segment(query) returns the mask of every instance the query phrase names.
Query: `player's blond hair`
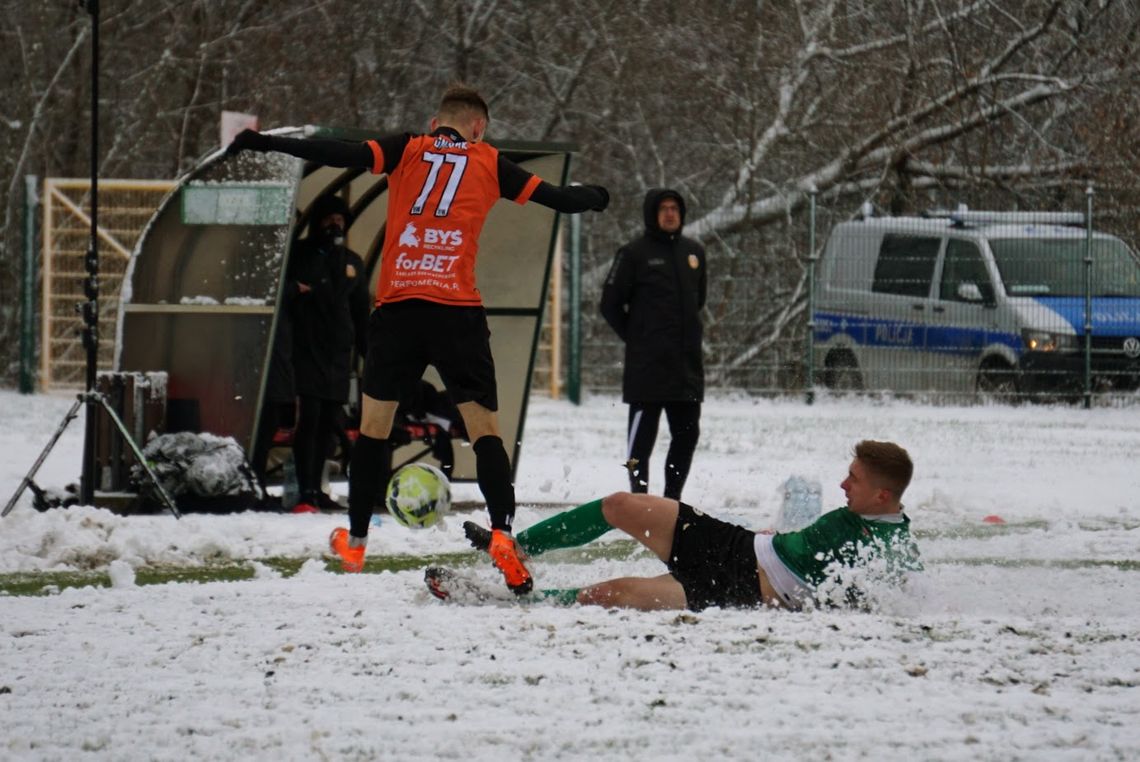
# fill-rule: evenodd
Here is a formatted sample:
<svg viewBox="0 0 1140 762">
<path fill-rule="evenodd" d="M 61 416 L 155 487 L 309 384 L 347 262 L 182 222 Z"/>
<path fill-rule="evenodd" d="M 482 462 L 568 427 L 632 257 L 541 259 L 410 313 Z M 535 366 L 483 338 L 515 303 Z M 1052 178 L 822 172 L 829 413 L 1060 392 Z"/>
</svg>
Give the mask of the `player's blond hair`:
<svg viewBox="0 0 1140 762">
<path fill-rule="evenodd" d="M 913 474 L 913 464 L 907 451 L 895 443 L 870 440 L 864 440 L 855 445 L 854 455 L 866 468 L 872 477 L 878 484 L 892 493 L 896 499 L 900 498 L 910 482 Z"/>
</svg>

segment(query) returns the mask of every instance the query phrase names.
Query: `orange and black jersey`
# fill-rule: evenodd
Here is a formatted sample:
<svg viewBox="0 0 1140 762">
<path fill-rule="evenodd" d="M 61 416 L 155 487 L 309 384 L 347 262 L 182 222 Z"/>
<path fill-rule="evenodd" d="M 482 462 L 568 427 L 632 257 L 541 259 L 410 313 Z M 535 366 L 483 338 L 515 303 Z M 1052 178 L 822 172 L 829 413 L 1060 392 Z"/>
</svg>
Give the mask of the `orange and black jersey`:
<svg viewBox="0 0 1140 762">
<path fill-rule="evenodd" d="M 609 199 L 604 190 L 591 186 L 553 187 L 509 160 L 490 144 L 469 142 L 451 128 L 442 127 L 427 135 L 401 134 L 355 143 L 323 139 L 293 139 L 270 136 L 270 149 L 331 166 L 364 168 L 389 175 L 388 217 L 375 302 L 379 304 L 416 298 L 448 305 L 474 306 L 482 304 L 474 276 L 479 234 L 491 208 L 500 197 L 523 204 L 530 200 L 561 212 L 573 213 L 604 207 Z"/>
</svg>

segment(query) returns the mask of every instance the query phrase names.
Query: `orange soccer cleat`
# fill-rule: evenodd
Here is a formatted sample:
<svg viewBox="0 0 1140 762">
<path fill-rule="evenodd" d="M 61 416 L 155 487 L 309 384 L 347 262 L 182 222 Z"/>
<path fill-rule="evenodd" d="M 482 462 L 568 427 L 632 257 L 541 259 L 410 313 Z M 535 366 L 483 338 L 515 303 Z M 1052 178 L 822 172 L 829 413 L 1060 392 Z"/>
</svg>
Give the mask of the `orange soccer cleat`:
<svg viewBox="0 0 1140 762">
<path fill-rule="evenodd" d="M 492 529 L 488 551 L 494 564 L 501 572 L 509 589 L 518 595 L 523 595 L 529 593 L 533 587 L 532 577 L 520 558 L 520 552 L 511 534 L 502 530 Z"/>
<path fill-rule="evenodd" d="M 358 573 L 362 571 L 364 564 L 365 548 L 363 544 L 356 546 L 350 545 L 350 536 L 347 528 L 339 527 L 332 531 L 329 540 L 329 546 L 332 554 L 341 559 L 343 571 L 351 573 Z"/>
</svg>

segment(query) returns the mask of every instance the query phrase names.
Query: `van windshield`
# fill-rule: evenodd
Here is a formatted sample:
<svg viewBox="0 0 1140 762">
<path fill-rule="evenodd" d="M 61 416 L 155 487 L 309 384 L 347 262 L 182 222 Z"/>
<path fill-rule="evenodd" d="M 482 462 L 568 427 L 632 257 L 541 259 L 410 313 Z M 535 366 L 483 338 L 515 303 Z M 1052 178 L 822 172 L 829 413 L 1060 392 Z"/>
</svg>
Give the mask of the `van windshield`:
<svg viewBox="0 0 1140 762">
<path fill-rule="evenodd" d="M 1086 242 L 1084 238 L 1047 239 L 1008 238 L 1004 239 L 990 239 L 989 243 L 1007 293 L 1011 296 L 1064 296 L 1083 297 L 1085 293 L 1085 266 L 1084 262 Z M 1094 238 L 1091 242 L 1093 264 L 1091 278 L 1093 296 L 1140 297 L 1140 265 L 1135 256 L 1121 240 L 1114 238 Z"/>
</svg>

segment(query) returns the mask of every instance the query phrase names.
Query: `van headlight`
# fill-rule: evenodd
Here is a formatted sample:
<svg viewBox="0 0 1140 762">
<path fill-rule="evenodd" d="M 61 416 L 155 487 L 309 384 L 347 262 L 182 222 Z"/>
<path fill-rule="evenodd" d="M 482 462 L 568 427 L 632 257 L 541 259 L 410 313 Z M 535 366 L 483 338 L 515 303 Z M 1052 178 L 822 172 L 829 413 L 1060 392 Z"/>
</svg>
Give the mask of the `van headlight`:
<svg viewBox="0 0 1140 762">
<path fill-rule="evenodd" d="M 1065 351 L 1074 351 L 1080 348 L 1080 338 L 1072 334 L 1056 333 L 1024 329 L 1022 335 L 1024 343 L 1028 351 L 1044 352 Z"/>
</svg>

